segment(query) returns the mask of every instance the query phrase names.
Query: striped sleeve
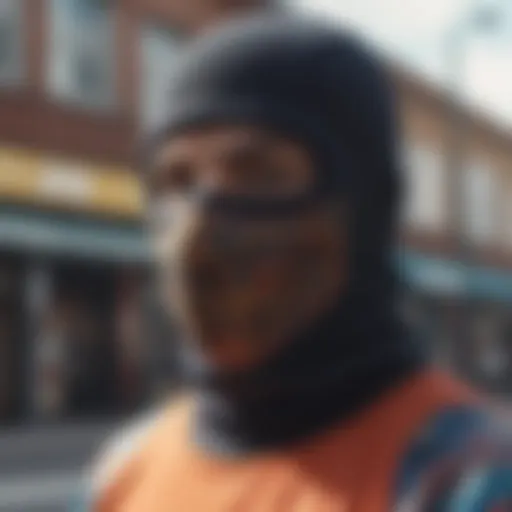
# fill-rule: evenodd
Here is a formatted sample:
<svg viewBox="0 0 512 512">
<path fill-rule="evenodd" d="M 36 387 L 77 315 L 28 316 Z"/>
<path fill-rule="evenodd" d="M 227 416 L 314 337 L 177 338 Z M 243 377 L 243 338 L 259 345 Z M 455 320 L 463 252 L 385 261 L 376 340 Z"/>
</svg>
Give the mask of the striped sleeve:
<svg viewBox="0 0 512 512">
<path fill-rule="evenodd" d="M 445 412 L 430 425 L 420 440 L 416 442 L 406 457 L 398 488 L 398 512 L 512 512 L 512 433 L 507 431 L 503 423 L 493 421 L 487 416 L 476 411 L 459 409 Z"/>
</svg>

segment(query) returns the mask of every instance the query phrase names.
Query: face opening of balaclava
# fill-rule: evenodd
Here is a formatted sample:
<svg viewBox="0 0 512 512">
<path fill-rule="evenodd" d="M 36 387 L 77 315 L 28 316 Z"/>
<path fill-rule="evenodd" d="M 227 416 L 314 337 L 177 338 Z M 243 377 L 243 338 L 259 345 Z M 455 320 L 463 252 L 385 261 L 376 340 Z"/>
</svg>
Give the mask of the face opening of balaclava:
<svg viewBox="0 0 512 512">
<path fill-rule="evenodd" d="M 392 255 L 399 184 L 394 107 L 389 85 L 378 63 L 360 43 L 342 31 L 319 22 L 276 14 L 251 17 L 218 29 L 190 44 L 175 73 L 164 122 L 151 138 L 150 153 L 178 135 L 192 130 L 237 124 L 261 127 L 300 142 L 311 154 L 315 168 L 315 181 L 306 192 L 295 197 L 274 199 L 201 194 L 193 200 L 203 220 L 183 230 L 188 236 L 176 236 L 170 258 L 176 258 L 176 289 L 182 300 L 176 316 L 198 315 L 198 332 L 215 332 L 216 319 L 226 321 L 221 304 L 215 316 L 215 293 L 225 301 L 234 297 L 219 288 L 197 285 L 202 264 L 214 276 L 223 271 L 219 261 L 250 261 L 243 254 L 264 260 L 270 250 L 299 270 L 291 280 L 295 286 L 291 295 L 276 285 L 263 300 L 248 301 L 242 319 L 273 312 L 264 304 L 275 297 L 273 332 L 278 337 L 289 332 L 287 340 L 273 340 L 270 333 L 259 363 L 239 371 L 222 371 L 201 354 L 201 344 L 182 343 L 184 377 L 197 392 L 196 438 L 210 449 L 234 452 L 245 452 L 293 443 L 355 412 L 421 365 L 423 358 L 406 335 L 395 313 L 397 286 L 393 273 Z M 255 228 L 262 221 L 287 226 L 275 237 Z M 323 310 L 317 311 L 300 297 L 316 293 Z M 259 342 L 246 333 L 259 331 L 241 328 L 237 333 L 253 348 Z M 258 266 L 247 263 L 241 270 L 249 273 Z M 310 251 L 310 260 L 299 255 Z M 263 328 L 260 340 L 267 339 Z"/>
</svg>

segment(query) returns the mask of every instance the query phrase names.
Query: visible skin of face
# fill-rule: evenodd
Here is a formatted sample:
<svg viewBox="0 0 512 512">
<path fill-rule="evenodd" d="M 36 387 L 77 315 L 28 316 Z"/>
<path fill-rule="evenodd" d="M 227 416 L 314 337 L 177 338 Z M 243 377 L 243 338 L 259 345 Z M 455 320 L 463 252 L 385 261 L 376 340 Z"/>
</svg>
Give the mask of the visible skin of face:
<svg viewBox="0 0 512 512">
<path fill-rule="evenodd" d="M 307 150 L 296 142 L 256 128 L 244 126 L 218 126 L 180 135 L 161 145 L 154 154 L 147 182 L 157 261 L 161 270 L 165 306 L 181 319 L 193 338 L 199 339 L 202 351 L 216 364 L 235 369 L 241 369 L 265 358 L 279 346 L 280 339 L 291 336 L 291 325 L 299 318 L 306 322 L 335 295 L 342 280 L 339 274 L 341 246 L 340 226 L 324 222 L 324 213 L 295 216 L 291 219 L 261 223 L 242 224 L 237 229 L 235 220 L 222 218 L 219 223 L 210 212 L 206 218 L 193 199 L 200 191 L 230 196 L 266 199 L 287 199 L 303 195 L 313 186 L 315 173 L 313 162 Z M 188 297 L 175 301 L 181 275 L 186 275 L 192 259 L 197 266 L 202 266 L 203 278 L 195 302 Z M 212 249 L 206 240 L 215 237 L 227 225 L 236 247 L 228 251 Z M 186 304 L 187 300 L 206 319 L 203 325 L 187 317 L 188 310 L 176 308 L 176 302 Z M 201 234 L 188 250 L 176 272 L 177 251 L 183 248 L 184 237 Z M 313 243 L 312 262 L 296 261 L 298 253 L 308 258 Z M 320 260 L 316 259 L 315 237 L 320 240 Z M 303 276 L 307 287 L 314 281 L 310 291 L 303 292 L 304 283 L 297 276 Z M 276 239 L 285 241 L 281 249 L 274 250 Z M 259 311 L 259 323 L 250 317 L 253 311 Z M 292 313 L 280 308 L 292 303 Z M 296 305 L 296 295 L 306 295 Z M 309 236 L 304 243 L 304 229 Z M 222 261 L 228 261 L 227 268 L 223 268 Z M 251 329 L 246 329 L 246 324 L 251 322 Z M 252 335 L 257 341 L 247 341 Z"/>
<path fill-rule="evenodd" d="M 218 128 L 195 132 L 177 137 L 160 148 L 156 155 L 149 183 L 153 196 L 173 196 L 179 200 L 189 193 L 199 189 L 206 189 L 221 193 L 243 195 L 260 195 L 264 197 L 284 198 L 303 193 L 313 182 L 313 168 L 308 153 L 298 144 L 258 129 L 245 127 Z"/>
</svg>

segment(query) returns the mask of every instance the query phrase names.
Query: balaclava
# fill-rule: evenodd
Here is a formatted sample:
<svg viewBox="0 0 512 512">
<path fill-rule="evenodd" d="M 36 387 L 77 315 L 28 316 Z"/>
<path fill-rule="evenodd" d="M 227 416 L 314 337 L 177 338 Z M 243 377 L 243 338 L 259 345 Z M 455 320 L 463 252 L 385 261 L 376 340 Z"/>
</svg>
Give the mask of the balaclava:
<svg viewBox="0 0 512 512">
<path fill-rule="evenodd" d="M 393 101 L 388 81 L 376 59 L 353 36 L 320 22 L 282 14 L 254 16 L 215 30 L 189 45 L 176 71 L 164 122 L 151 138 L 151 148 L 187 130 L 227 123 L 261 126 L 300 141 L 315 159 L 316 181 L 306 195 L 289 200 L 264 200 L 230 197 L 197 197 L 203 213 L 221 223 L 236 224 L 240 240 L 250 238 L 253 219 L 276 220 L 292 215 L 298 218 L 305 212 L 338 211 L 340 233 L 344 225 L 347 243 L 338 265 L 348 272 L 335 302 L 330 304 L 283 346 L 257 366 L 241 373 L 224 373 L 212 367 L 188 343 L 183 344 L 183 371 L 189 385 L 197 388 L 196 438 L 211 449 L 245 453 L 295 442 L 355 413 L 422 364 L 423 357 L 410 341 L 396 315 L 397 283 L 394 276 L 392 255 L 399 190 L 398 156 Z M 319 264 L 313 259 L 303 267 L 314 281 Z M 200 229 L 204 240 L 217 228 Z M 177 279 L 187 290 L 188 277 Z M 296 263 L 297 251 L 290 256 L 290 266 Z M 343 201 L 344 209 L 336 209 Z"/>
</svg>

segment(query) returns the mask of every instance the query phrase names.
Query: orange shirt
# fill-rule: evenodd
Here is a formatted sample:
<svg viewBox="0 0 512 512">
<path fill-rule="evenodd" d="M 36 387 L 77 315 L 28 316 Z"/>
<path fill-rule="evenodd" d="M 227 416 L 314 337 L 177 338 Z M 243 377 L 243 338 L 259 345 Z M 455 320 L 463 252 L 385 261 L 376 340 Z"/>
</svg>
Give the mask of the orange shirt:
<svg viewBox="0 0 512 512">
<path fill-rule="evenodd" d="M 476 402 L 477 397 L 461 384 L 440 372 L 428 371 L 414 377 L 389 393 L 378 402 L 352 419 L 292 448 L 279 452 L 243 459 L 222 459 L 202 453 L 190 443 L 189 436 L 193 405 L 186 402 L 163 413 L 142 438 L 137 448 L 111 470 L 103 487 L 95 508 L 96 512 L 382 512 L 392 511 L 394 484 L 402 457 L 412 439 L 429 419 L 444 408 L 460 404 Z"/>
</svg>

